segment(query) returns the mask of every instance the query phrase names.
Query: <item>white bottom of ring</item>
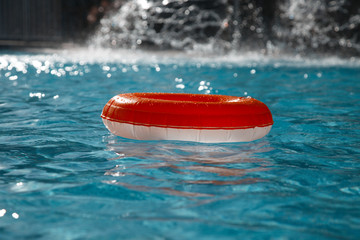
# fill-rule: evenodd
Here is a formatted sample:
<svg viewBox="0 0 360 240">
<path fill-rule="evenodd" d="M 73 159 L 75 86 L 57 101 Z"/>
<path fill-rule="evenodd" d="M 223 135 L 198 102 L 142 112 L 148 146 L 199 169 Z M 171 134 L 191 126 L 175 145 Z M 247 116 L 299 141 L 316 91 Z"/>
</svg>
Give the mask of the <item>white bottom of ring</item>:
<svg viewBox="0 0 360 240">
<path fill-rule="evenodd" d="M 226 142 L 247 142 L 256 140 L 262 138 L 270 132 L 272 126 L 250 128 L 246 129 L 236 129 L 232 130 L 220 129 L 185 129 L 169 128 L 149 126 L 133 125 L 133 124 L 114 122 L 109 120 L 103 119 L 105 125 L 111 133 L 125 138 L 141 140 L 172 140 L 189 141 L 209 143 Z"/>
</svg>

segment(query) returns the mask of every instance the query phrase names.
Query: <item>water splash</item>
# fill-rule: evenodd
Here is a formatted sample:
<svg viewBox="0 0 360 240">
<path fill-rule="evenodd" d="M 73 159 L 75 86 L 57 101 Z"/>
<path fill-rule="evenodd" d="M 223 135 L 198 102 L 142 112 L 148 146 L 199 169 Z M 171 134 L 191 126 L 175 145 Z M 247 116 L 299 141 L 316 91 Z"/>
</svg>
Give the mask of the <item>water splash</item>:
<svg viewBox="0 0 360 240">
<path fill-rule="evenodd" d="M 21 74 L 26 74 L 29 68 L 35 68 L 37 74 L 50 74 L 54 76 L 59 77 L 69 74 L 71 76 L 83 75 L 89 71 L 87 64 L 108 64 L 113 63 L 124 64 L 130 67 L 119 69 L 123 72 L 132 71 L 139 71 L 137 64 L 145 64 L 154 67 L 156 72 L 159 64 L 173 64 L 177 66 L 192 65 L 198 68 L 205 65 L 215 68 L 223 64 L 230 64 L 236 66 L 241 66 L 252 67 L 269 65 L 277 68 L 283 66 L 307 67 L 312 66 L 325 67 L 337 66 L 360 67 L 360 57 L 351 57 L 347 59 L 341 58 L 337 56 L 319 56 L 315 58 L 304 56 L 284 53 L 280 55 L 272 54 L 265 55 L 258 51 L 237 52 L 233 51 L 226 54 L 216 54 L 212 53 L 204 54 L 200 54 L 194 50 L 190 52 L 178 51 L 158 51 L 155 55 L 153 51 L 117 49 L 105 48 L 99 47 L 97 48 L 91 47 L 70 48 L 62 50 L 51 49 L 38 52 L 34 54 L 29 53 L 23 54 L 3 54 L 0 59 L 0 70 L 3 76 L 14 82 L 20 78 Z M 21 68 L 11 67 L 15 65 L 21 65 Z M 64 64 L 72 64 L 68 66 L 64 66 Z M 18 79 L 13 79 L 15 75 Z M 234 77 L 237 77 L 235 73 Z"/>
<path fill-rule="evenodd" d="M 177 1 L 171 0 L 158 1 L 148 0 L 137 0 L 135 1 L 117 1 L 118 9 L 111 12 L 101 20 L 101 25 L 90 41 L 90 45 L 115 48 L 146 49 L 172 49 L 211 53 L 222 53 L 232 51 L 242 52 L 250 50 L 272 55 L 285 53 L 308 54 L 313 52 L 326 53 L 331 53 L 354 56 L 360 56 L 360 3 L 355 1 L 297 0 L 280 0 L 275 2 L 250 0 L 220 0 L 210 1 L 188 0 Z"/>
<path fill-rule="evenodd" d="M 315 0 L 317 1 L 301 0 L 286 0 L 280 6 L 278 23 L 274 25 L 273 29 L 278 41 L 282 41 L 287 43 L 289 47 L 293 47 L 298 51 L 305 51 L 309 48 L 311 51 L 326 52 L 334 51 L 346 53 L 352 52 L 352 54 L 360 55 L 360 39 L 358 33 L 360 30 L 360 4 L 353 1 L 344 1 L 346 0 L 335 1 Z"/>
<path fill-rule="evenodd" d="M 162 49 L 183 49 L 194 48 L 196 44 L 204 44 L 208 42 L 215 44 L 215 42 L 221 41 L 221 35 L 225 32 L 228 25 L 229 12 L 228 7 L 220 2 L 208 3 L 193 3 L 186 1 L 155 1 L 137 0 L 135 1 L 128 1 L 117 11 L 111 13 L 101 21 L 101 25 L 98 31 L 92 39 L 92 43 L 98 46 L 132 48 L 133 49 L 141 47 L 154 47 Z M 203 8 L 206 5 L 211 5 L 210 9 Z M 216 7 L 217 11 L 212 10 Z M 222 43 L 218 45 L 223 45 L 226 43 Z"/>
</svg>

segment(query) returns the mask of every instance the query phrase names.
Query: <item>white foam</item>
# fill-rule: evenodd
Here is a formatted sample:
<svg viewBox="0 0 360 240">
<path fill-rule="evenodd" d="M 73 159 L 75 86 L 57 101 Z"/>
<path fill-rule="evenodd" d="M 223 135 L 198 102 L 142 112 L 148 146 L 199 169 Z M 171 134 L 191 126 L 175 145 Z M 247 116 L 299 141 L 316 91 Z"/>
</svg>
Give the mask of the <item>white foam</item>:
<svg viewBox="0 0 360 240">
<path fill-rule="evenodd" d="M 38 50 L 33 53 L 13 54 L 5 54 L 0 57 L 0 69 L 19 63 L 35 65 L 40 62 L 49 66 L 55 63 L 76 63 L 81 65 L 88 64 L 118 63 L 129 64 L 175 64 L 179 65 L 192 64 L 196 65 L 199 64 L 233 64 L 239 66 L 244 66 L 251 67 L 264 65 L 268 65 L 276 67 L 286 66 L 299 67 L 331 67 L 335 66 L 354 67 L 360 67 L 360 58 L 353 57 L 346 59 L 335 56 L 327 57 L 318 56 L 306 57 L 295 55 L 278 55 L 274 54 L 270 55 L 264 54 L 257 52 L 243 52 L 235 51 L 221 55 L 215 55 L 207 53 L 203 53 L 194 51 L 189 52 L 177 51 L 148 51 L 85 47 L 71 47 L 63 50 L 49 49 Z"/>
</svg>

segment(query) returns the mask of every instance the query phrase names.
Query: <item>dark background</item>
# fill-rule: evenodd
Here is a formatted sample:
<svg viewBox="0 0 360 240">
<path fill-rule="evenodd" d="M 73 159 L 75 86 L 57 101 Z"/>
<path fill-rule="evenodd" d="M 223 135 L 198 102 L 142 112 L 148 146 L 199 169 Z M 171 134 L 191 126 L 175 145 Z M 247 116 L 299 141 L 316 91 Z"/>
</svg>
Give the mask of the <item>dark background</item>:
<svg viewBox="0 0 360 240">
<path fill-rule="evenodd" d="M 104 14 L 105 10 L 102 6 L 109 3 L 109 1 L 95 0 L 4 0 L 0 0 L 0 46 L 55 46 L 60 43 L 69 42 L 80 42 L 84 40 L 89 32 L 93 30 L 96 25 Z"/>
<path fill-rule="evenodd" d="M 141 48 L 148 47 L 162 49 L 177 47 L 171 46 L 172 37 L 176 40 L 190 38 L 195 42 L 205 43 L 213 37 L 233 44 L 229 46 L 230 50 L 235 46 L 247 49 L 267 49 L 269 42 L 279 48 L 293 52 L 308 52 L 331 53 L 347 56 L 360 56 L 360 0 L 304 0 L 295 11 L 304 17 L 293 19 L 285 14 L 290 1 L 284 0 L 168 0 L 169 4 L 164 5 L 162 0 L 149 0 L 153 7 L 147 10 L 147 20 L 142 19 L 142 11 L 127 13 L 128 25 L 120 27 L 114 22 L 110 27 L 111 34 L 108 43 L 101 43 L 105 46 L 125 48 Z M 129 3 L 137 4 L 135 0 L 0 0 L 0 47 L 56 47 L 66 43 L 84 43 L 88 37 L 96 30 L 102 17 L 109 11 L 115 11 L 124 4 Z M 214 24 L 212 19 L 202 19 L 206 24 L 200 24 L 192 21 L 200 11 L 211 9 L 221 20 L 229 19 L 229 27 L 223 28 L 220 20 Z M 180 21 L 168 24 L 167 19 L 172 17 L 172 13 L 191 6 L 199 10 L 187 15 L 178 16 L 185 24 Z M 136 29 L 132 23 L 144 20 L 149 30 Z M 305 33 L 299 32 L 298 25 L 310 28 Z M 311 12 L 311 25 L 307 24 L 306 19 Z M 154 41 L 154 37 L 163 39 L 160 45 Z M 141 46 L 133 42 L 139 39 L 143 40 Z M 183 49 L 187 47 L 184 41 L 178 48 Z M 238 42 L 236 33 L 242 35 Z M 186 24 L 194 26 L 190 28 L 185 28 Z M 164 11 L 157 12 L 158 7 Z M 320 3 L 322 7 L 314 7 Z M 239 20 L 237 24 L 233 24 L 235 20 Z"/>
</svg>

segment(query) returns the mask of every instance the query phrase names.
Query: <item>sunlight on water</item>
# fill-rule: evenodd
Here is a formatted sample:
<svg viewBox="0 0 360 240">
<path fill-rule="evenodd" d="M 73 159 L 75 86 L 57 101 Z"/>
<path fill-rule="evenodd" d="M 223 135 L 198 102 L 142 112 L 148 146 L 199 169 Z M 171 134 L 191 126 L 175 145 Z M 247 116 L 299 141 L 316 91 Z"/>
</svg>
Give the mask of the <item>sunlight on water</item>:
<svg viewBox="0 0 360 240">
<path fill-rule="evenodd" d="M 73 75 L 82 75 L 89 70 L 87 64 L 115 63 L 132 64 L 131 69 L 136 72 L 138 68 L 137 64 L 151 64 L 157 72 L 161 71 L 159 64 L 177 64 L 181 65 L 188 64 L 193 64 L 200 67 L 204 64 L 214 66 L 225 64 L 233 64 L 236 66 L 244 66 L 273 65 L 274 67 L 287 66 L 299 66 L 303 67 L 316 66 L 322 67 L 331 66 L 342 66 L 355 67 L 360 66 L 360 59 L 356 57 L 346 59 L 333 56 L 324 56 L 302 57 L 298 55 L 288 55 L 284 54 L 280 56 L 272 55 L 266 55 L 256 52 L 232 52 L 222 55 L 202 54 L 190 52 L 186 53 L 178 51 L 167 51 L 155 52 L 138 50 L 134 51 L 119 49 L 118 50 L 87 47 L 81 48 L 72 48 L 64 50 L 50 50 L 23 54 L 16 56 L 4 54 L 0 57 L 0 69 L 9 71 L 4 75 L 10 79 L 16 77 L 11 72 L 20 72 L 25 74 L 29 66 L 36 68 L 36 73 L 49 73 L 58 77 L 62 76 L 66 73 Z M 108 65 L 104 65 L 102 70 L 110 72 L 116 69 L 110 69 Z M 256 69 L 252 68 L 249 73 L 256 74 Z M 60 68 L 54 69 L 54 63 L 58 63 Z M 64 68 L 64 63 L 74 63 L 70 65 Z M 127 72 L 128 68 L 123 68 L 122 71 Z"/>
<path fill-rule="evenodd" d="M 0 56 L 0 159 L 0 236 L 6 236 L 10 239 L 23 238 L 63 239 L 100 238 L 141 239 L 145 238 L 196 239 L 271 238 L 295 238 L 300 235 L 307 239 L 342 238 L 345 231 L 351 237 L 358 236 L 360 213 L 358 203 L 360 199 L 358 165 L 360 131 L 358 106 L 360 91 L 358 82 L 360 76 L 358 59 L 322 58 L 305 58 L 293 56 L 271 56 L 255 53 L 231 53 L 217 56 L 175 52 L 155 52 L 84 48 L 75 49 L 22 52 L 6 52 Z M 169 141 L 135 141 L 114 136 L 107 131 L 100 118 L 101 110 L 110 98 L 121 92 L 150 92 L 207 93 L 254 97 L 267 104 L 273 115 L 275 123 L 270 134 L 260 140 L 248 143 L 210 144 Z"/>
</svg>

